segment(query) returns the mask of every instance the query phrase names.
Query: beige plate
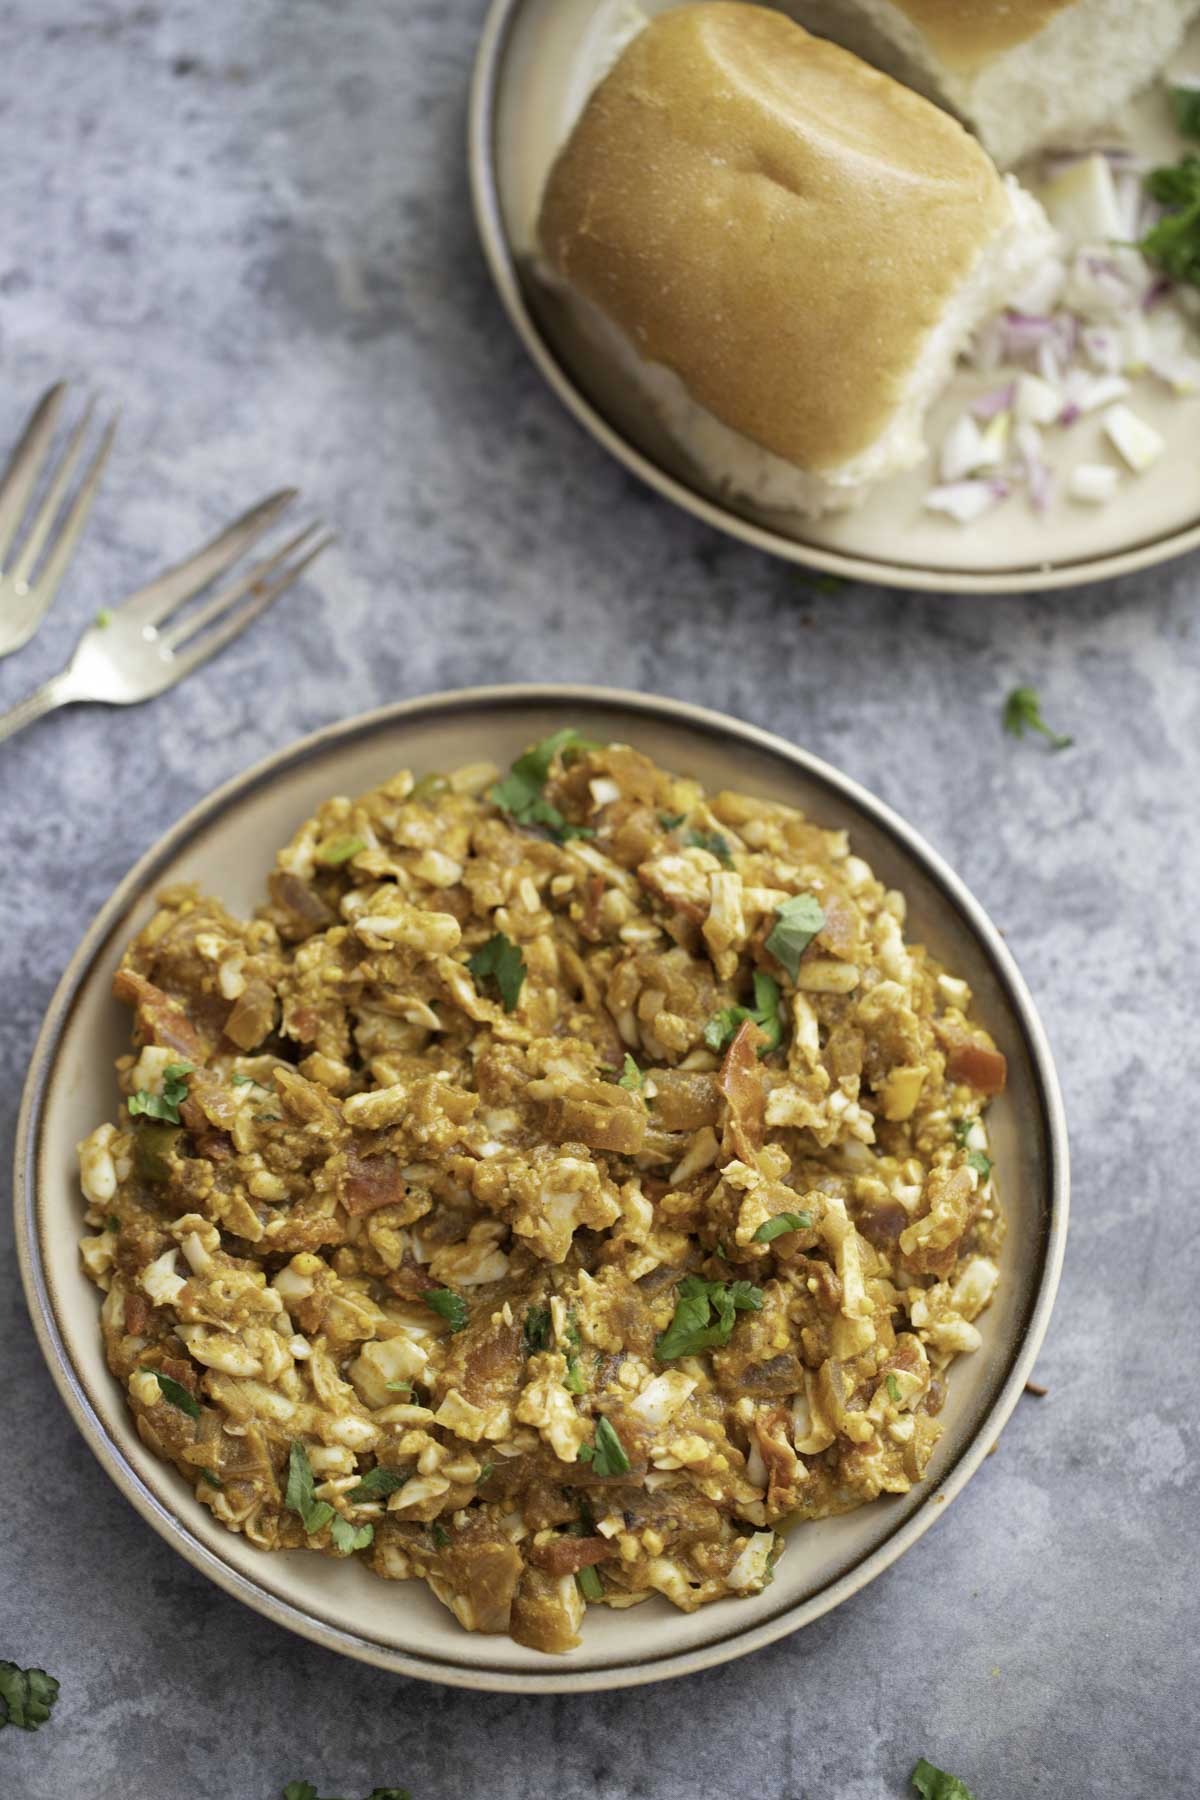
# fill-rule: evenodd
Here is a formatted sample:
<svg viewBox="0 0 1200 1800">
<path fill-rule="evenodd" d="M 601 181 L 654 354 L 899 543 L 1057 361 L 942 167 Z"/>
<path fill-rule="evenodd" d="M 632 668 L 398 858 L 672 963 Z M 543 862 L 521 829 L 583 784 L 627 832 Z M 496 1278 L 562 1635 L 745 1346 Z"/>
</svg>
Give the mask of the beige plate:
<svg viewBox="0 0 1200 1800">
<path fill-rule="evenodd" d="M 569 410 L 605 447 L 650 485 L 713 526 L 783 558 L 840 575 L 908 588 L 958 592 L 997 592 L 1065 587 L 1146 567 L 1200 545 L 1200 397 L 1173 401 L 1150 377 L 1139 383 L 1133 403 L 1167 438 L 1167 451 L 1145 476 L 1123 478 L 1117 500 L 1103 509 L 1062 499 L 1041 519 L 1018 494 L 966 529 L 921 507 L 931 477 L 928 466 L 882 484 L 859 510 L 816 522 L 764 511 L 709 491 L 649 415 L 645 404 L 532 276 L 529 259 L 539 198 L 548 168 L 587 92 L 587 70 L 625 0 L 493 0 L 478 53 L 470 114 L 470 164 L 476 214 L 485 252 L 504 305 L 535 364 Z M 1157 88 L 1134 104 L 1113 124 L 1111 135 L 1149 156 L 1174 160 L 1184 147 L 1170 129 L 1164 95 Z M 1112 460 L 1094 416 L 1055 436 L 1069 463 Z M 930 439 L 935 443 L 966 403 L 996 380 L 960 375 L 931 414 Z M 1176 60 L 1180 70 L 1200 67 L 1200 24 Z M 639 0 L 644 12 L 665 11 L 668 0 Z"/>
<path fill-rule="evenodd" d="M 161 1536 L 229 1592 L 314 1641 L 407 1675 L 487 1690 L 572 1691 L 634 1684 L 696 1670 L 760 1647 L 838 1605 L 914 1543 L 982 1462 L 1022 1390 L 1045 1330 L 1059 1276 L 1067 1219 L 1067 1145 L 1060 1095 L 1047 1044 L 1026 989 L 997 931 L 949 869 L 899 818 L 844 776 L 766 732 L 672 701 L 597 689 L 517 687 L 458 692 L 410 702 L 328 729 L 257 765 L 196 807 L 131 871 L 96 919 L 58 987 L 36 1047 L 17 1133 L 16 1234 L 30 1309 L 49 1367 L 75 1420 L 106 1471 Z M 531 1652 L 505 1638 L 466 1635 L 423 1585 L 384 1583 L 361 1567 L 301 1552 L 263 1553 L 216 1525 L 175 1471 L 144 1449 L 102 1355 L 96 1290 L 81 1273 L 77 1249 L 81 1211 L 73 1146 L 117 1105 L 112 1060 L 128 1046 L 128 1015 L 110 996 L 111 976 L 125 944 L 151 913 L 153 892 L 168 882 L 194 880 L 239 910 L 250 911 L 262 896 L 271 853 L 325 797 L 364 791 L 406 766 L 422 773 L 488 758 L 504 765 L 527 744 L 569 721 L 592 737 L 630 741 L 676 771 L 798 805 L 824 826 L 849 827 L 856 849 L 909 897 L 911 932 L 972 984 L 980 1013 L 1009 1059 L 1010 1088 L 989 1115 L 1010 1225 L 997 1300 L 984 1318 L 984 1348 L 956 1365 L 944 1417 L 947 1429 L 922 1488 L 795 1531 L 772 1586 L 759 1597 L 718 1603 L 688 1617 L 658 1599 L 629 1612 L 590 1609 L 582 1647 L 567 1659 Z"/>
</svg>

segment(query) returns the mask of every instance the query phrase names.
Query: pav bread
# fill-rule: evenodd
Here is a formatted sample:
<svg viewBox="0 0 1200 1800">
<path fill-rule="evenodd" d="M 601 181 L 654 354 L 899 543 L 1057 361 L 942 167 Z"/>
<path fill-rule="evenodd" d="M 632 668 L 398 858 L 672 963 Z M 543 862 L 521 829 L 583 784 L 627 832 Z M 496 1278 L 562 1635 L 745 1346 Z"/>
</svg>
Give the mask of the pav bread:
<svg viewBox="0 0 1200 1800">
<path fill-rule="evenodd" d="M 1177 48 L 1190 21 L 1200 14 L 1200 0 L 786 0 L 786 10 L 806 27 L 834 39 L 944 105 L 968 122 L 1002 168 L 1043 147 L 1072 143 L 1111 124 L 1116 108 L 1156 76 Z"/>
<path fill-rule="evenodd" d="M 634 38 L 590 97 L 548 177 L 537 226 L 549 278 L 567 289 L 710 484 L 770 508 L 814 513 L 853 503 L 870 483 L 923 458 L 922 420 L 974 325 L 1008 298 L 1045 254 L 1053 237 L 1036 202 L 998 174 L 985 153 L 954 119 L 837 46 L 811 36 L 777 11 L 713 0 L 658 15 Z"/>
</svg>

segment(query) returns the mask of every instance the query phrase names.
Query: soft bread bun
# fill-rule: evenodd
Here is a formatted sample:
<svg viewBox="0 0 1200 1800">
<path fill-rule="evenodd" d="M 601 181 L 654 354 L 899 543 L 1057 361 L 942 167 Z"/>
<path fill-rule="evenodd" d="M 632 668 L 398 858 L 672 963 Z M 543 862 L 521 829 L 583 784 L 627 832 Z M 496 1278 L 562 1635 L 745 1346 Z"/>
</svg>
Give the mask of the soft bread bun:
<svg viewBox="0 0 1200 1800">
<path fill-rule="evenodd" d="M 1113 113 L 1127 98 L 1158 75 L 1179 44 L 1190 21 L 1200 15 L 1200 0 L 784 0 L 788 12 L 806 26 L 840 43 L 952 109 L 969 122 L 1000 166 L 1009 166 L 1043 146 L 1070 144 L 1095 129 L 1111 129 Z"/>
<path fill-rule="evenodd" d="M 920 418 L 968 331 L 999 297 L 979 276 L 990 251 L 1032 218 L 1039 224 L 1025 261 L 1044 253 L 1045 233 L 1036 204 L 1019 220 L 1012 195 L 978 145 L 950 117 L 853 57 L 766 8 L 717 0 L 660 14 L 633 40 L 591 97 L 546 183 L 539 224 L 541 250 L 558 278 L 602 313 L 647 370 L 674 372 L 694 412 L 712 417 L 733 443 L 717 442 L 709 428 L 706 466 L 746 492 L 755 488 L 720 464 L 745 439 L 775 460 L 848 489 L 921 457 Z M 797 490 L 794 504 L 811 511 L 855 497 Z M 775 485 L 757 498 L 787 504 Z"/>
</svg>

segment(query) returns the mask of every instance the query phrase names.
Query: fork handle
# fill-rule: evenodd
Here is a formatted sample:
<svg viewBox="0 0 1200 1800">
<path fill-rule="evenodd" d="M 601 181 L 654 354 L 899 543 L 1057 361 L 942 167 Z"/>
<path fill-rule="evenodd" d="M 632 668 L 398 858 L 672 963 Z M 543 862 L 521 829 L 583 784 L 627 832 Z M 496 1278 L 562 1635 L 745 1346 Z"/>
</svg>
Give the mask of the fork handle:
<svg viewBox="0 0 1200 1800">
<path fill-rule="evenodd" d="M 0 742 L 14 735 L 25 727 L 56 708 L 69 704 L 81 696 L 70 681 L 68 672 L 64 671 L 44 684 L 22 701 L 0 716 Z"/>
</svg>

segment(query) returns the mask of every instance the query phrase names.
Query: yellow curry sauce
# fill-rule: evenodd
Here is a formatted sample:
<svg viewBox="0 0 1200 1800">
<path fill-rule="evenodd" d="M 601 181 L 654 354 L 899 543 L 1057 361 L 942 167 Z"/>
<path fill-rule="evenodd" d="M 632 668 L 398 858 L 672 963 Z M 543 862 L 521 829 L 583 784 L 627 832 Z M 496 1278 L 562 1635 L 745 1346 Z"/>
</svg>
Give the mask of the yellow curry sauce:
<svg viewBox="0 0 1200 1800">
<path fill-rule="evenodd" d="M 385 1579 L 424 1579 L 466 1629 L 504 1633 L 546 1652 L 572 1648 L 588 1602 L 627 1607 L 658 1592 L 684 1610 L 769 1583 L 783 1520 L 819 1520 L 920 1480 L 937 1437 L 948 1363 L 981 1342 L 974 1320 L 994 1293 L 1001 1228 L 980 1109 L 1004 1084 L 1004 1059 L 970 1016 L 970 991 L 903 936 L 905 906 L 832 831 L 775 802 L 704 790 L 624 746 L 600 747 L 564 730 L 520 758 L 507 777 L 480 765 L 416 782 L 406 771 L 360 799 L 331 798 L 279 854 L 266 905 L 247 923 L 190 889 L 171 889 L 126 953 L 114 990 L 133 1010 L 133 1053 L 118 1062 L 123 1108 L 79 1146 L 89 1228 L 82 1258 L 101 1289 L 105 1350 L 148 1446 L 175 1465 L 216 1518 L 257 1545 L 359 1557 Z"/>
</svg>

